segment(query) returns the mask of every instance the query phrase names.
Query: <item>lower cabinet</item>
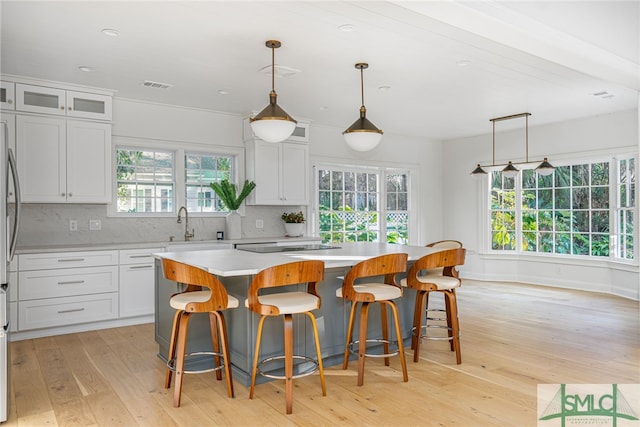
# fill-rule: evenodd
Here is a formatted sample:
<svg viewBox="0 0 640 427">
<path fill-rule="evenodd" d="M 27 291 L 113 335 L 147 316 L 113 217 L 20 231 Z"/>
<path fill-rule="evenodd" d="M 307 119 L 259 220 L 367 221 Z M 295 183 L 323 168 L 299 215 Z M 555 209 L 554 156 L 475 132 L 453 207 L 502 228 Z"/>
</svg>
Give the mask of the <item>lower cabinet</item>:
<svg viewBox="0 0 640 427">
<path fill-rule="evenodd" d="M 17 303 L 18 319 L 18 332 L 98 321 L 117 319 L 119 315 L 118 300 L 118 251 L 84 251 L 76 252 L 22 254 L 18 256 L 18 299 Z"/>
<path fill-rule="evenodd" d="M 119 297 L 120 317 L 128 317 L 146 315 L 150 315 L 154 313 L 154 283 L 155 274 L 153 253 L 158 252 L 162 252 L 163 248 L 150 248 L 147 249 L 121 250 L 119 259 L 120 264 L 119 271 Z"/>
</svg>

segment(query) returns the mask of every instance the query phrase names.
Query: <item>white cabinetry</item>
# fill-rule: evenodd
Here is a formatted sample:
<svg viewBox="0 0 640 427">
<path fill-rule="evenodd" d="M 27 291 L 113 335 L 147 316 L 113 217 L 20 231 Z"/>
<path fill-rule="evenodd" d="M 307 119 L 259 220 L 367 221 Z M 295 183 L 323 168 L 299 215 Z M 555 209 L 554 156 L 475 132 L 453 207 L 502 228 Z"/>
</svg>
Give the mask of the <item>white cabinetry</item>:
<svg viewBox="0 0 640 427">
<path fill-rule="evenodd" d="M 66 90 L 59 88 L 31 85 L 17 83 L 15 86 L 16 102 L 16 110 L 44 114 L 50 114 L 90 119 L 111 121 L 112 117 L 112 97 L 107 95 L 84 92 Z"/>
<path fill-rule="evenodd" d="M 254 205 L 308 205 L 309 161 L 307 144 L 286 142 L 278 143 L 270 143 L 259 140 L 246 141 L 246 171 L 247 179 L 252 180 L 256 183 L 256 188 L 248 197 L 247 204 Z"/>
<path fill-rule="evenodd" d="M 9 320 L 9 332 L 16 332 L 18 324 L 18 307 L 17 303 L 18 287 L 17 258 L 16 256 L 9 264 L 8 269 L 9 274 L 8 281 L 8 298 Z"/>
<path fill-rule="evenodd" d="M 75 252 L 28 254 L 19 255 L 18 289 L 18 330 L 22 331 L 118 318 L 118 251 L 89 251 L 87 252 Z"/>
<path fill-rule="evenodd" d="M 106 203 L 110 202 L 111 174 L 110 165 L 111 155 L 111 125 L 107 123 L 67 120 L 60 118 L 18 115 L 16 119 L 17 129 L 18 164 L 23 202 L 46 203 Z"/>
<path fill-rule="evenodd" d="M 149 248 L 143 249 L 123 250 L 119 251 L 119 299 L 120 317 L 129 317 L 134 316 L 149 315 L 154 313 L 154 291 L 155 281 L 154 258 L 151 254 L 157 252 L 162 252 L 164 248 Z"/>
<path fill-rule="evenodd" d="M 12 82 L 0 81 L 0 108 L 4 109 L 13 110 L 15 109 L 15 84 Z"/>
</svg>

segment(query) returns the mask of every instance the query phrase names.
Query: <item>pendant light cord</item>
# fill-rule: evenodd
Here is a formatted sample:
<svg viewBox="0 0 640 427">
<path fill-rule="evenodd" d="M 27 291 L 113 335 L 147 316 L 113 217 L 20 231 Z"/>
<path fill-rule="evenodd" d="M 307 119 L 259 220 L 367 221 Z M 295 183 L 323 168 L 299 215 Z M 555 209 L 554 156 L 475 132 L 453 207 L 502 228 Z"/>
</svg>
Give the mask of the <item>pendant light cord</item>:
<svg viewBox="0 0 640 427">
<path fill-rule="evenodd" d="M 365 69 L 361 67 L 360 69 L 361 73 L 361 91 L 362 107 L 364 108 L 365 105 L 364 100 L 364 91 L 363 74 L 363 69 Z"/>
<path fill-rule="evenodd" d="M 275 92 L 275 47 L 272 43 L 271 50 L 272 48 L 272 92 Z"/>
</svg>

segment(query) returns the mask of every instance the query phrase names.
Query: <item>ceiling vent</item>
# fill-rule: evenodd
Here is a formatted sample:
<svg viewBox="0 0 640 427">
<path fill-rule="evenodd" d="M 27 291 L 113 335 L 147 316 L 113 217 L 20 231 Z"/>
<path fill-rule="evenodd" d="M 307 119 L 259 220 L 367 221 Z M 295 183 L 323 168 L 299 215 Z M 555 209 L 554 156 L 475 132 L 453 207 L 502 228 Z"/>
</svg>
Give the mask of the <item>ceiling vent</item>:
<svg viewBox="0 0 640 427">
<path fill-rule="evenodd" d="M 297 74 L 301 72 L 301 70 L 285 66 L 279 65 L 274 65 L 274 71 L 275 77 L 284 78 L 290 78 Z M 261 73 L 271 75 L 272 69 L 272 65 L 268 65 L 258 70 Z"/>
<path fill-rule="evenodd" d="M 172 85 L 170 84 L 146 80 L 143 82 L 143 86 L 152 88 L 165 89 L 172 87 Z"/>
</svg>

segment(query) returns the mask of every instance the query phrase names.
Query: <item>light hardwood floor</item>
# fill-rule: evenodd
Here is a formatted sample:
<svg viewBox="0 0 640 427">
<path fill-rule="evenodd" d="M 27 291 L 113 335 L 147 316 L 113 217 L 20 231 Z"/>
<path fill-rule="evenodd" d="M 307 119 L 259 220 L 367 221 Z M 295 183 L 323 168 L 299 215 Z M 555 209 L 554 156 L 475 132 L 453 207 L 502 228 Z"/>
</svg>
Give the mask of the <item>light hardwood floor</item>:
<svg viewBox="0 0 640 427">
<path fill-rule="evenodd" d="M 356 364 L 352 362 L 346 372 L 336 366 L 326 369 L 327 396 L 322 398 L 318 377 L 314 375 L 294 381 L 294 413 L 288 416 L 284 412 L 284 385 L 280 380 L 257 386 L 255 400 L 248 400 L 248 389 L 236 383 L 234 400 L 227 397 L 224 382 L 216 382 L 213 373 L 185 377 L 181 408 L 172 408 L 172 390 L 163 389 L 164 365 L 156 356 L 157 349 L 151 324 L 14 342 L 11 346 L 11 408 L 6 426 L 123 426 L 308 425 L 532 426 L 536 425 L 537 383 L 640 383 L 639 302 L 601 294 L 507 283 L 491 283 L 466 280 L 458 293 L 461 328 L 462 365 L 457 365 L 447 342 L 425 341 L 419 363 L 412 363 L 412 353 L 408 351 L 409 382 L 402 383 L 398 360 L 392 360 L 391 368 L 385 368 L 378 359 L 367 359 L 364 387 L 356 387 Z"/>
</svg>

